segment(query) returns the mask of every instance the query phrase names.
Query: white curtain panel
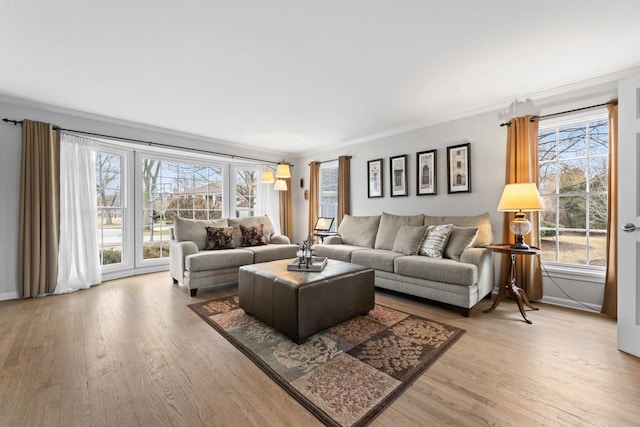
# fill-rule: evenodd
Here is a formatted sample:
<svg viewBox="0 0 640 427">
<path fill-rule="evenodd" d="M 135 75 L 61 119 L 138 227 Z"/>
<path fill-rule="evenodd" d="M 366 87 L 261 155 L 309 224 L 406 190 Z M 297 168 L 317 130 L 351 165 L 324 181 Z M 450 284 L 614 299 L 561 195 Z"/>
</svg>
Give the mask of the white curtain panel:
<svg viewBox="0 0 640 427">
<path fill-rule="evenodd" d="M 268 216 L 272 223 L 276 234 L 280 234 L 280 223 L 279 219 L 280 215 L 279 210 L 279 192 L 274 189 L 274 183 L 266 183 L 258 182 L 257 206 L 263 207 L 264 214 Z M 262 167 L 261 172 L 269 170 L 274 171 L 266 166 Z"/>
<path fill-rule="evenodd" d="M 96 147 L 94 142 L 86 138 L 68 134 L 62 134 L 60 146 L 60 234 L 58 264 L 58 278 L 54 294 L 60 294 L 88 288 L 92 285 L 102 282 L 96 231 L 97 208 L 96 183 Z"/>
</svg>

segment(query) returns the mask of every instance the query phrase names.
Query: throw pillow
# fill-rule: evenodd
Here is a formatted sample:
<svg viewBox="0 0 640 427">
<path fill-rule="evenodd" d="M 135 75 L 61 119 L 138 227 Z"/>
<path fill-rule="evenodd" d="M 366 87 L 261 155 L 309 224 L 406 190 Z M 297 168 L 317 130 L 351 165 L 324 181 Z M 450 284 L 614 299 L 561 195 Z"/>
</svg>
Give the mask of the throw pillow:
<svg viewBox="0 0 640 427">
<path fill-rule="evenodd" d="M 461 227 L 453 226 L 450 236 L 444 251 L 444 257 L 460 261 L 460 257 L 462 252 L 473 245 L 478 235 L 478 227 Z"/>
<path fill-rule="evenodd" d="M 444 249 L 446 245 L 453 227 L 453 224 L 447 224 L 443 225 L 432 225 L 427 228 L 427 233 L 420 247 L 419 254 L 435 258 L 442 258 Z"/>
<path fill-rule="evenodd" d="M 420 226 L 402 225 L 398 232 L 393 245 L 393 252 L 398 252 L 407 255 L 417 255 L 420 243 L 424 237 L 427 226 Z"/>
<path fill-rule="evenodd" d="M 255 246 L 266 245 L 266 242 L 264 234 L 264 224 L 253 226 L 249 226 L 239 225 L 242 237 L 241 238 L 241 246 L 246 247 L 251 246 Z"/>
<path fill-rule="evenodd" d="M 205 227 L 207 234 L 207 244 L 204 250 L 209 250 L 232 249 L 235 247 L 233 240 L 233 229 L 230 227 Z"/>
</svg>

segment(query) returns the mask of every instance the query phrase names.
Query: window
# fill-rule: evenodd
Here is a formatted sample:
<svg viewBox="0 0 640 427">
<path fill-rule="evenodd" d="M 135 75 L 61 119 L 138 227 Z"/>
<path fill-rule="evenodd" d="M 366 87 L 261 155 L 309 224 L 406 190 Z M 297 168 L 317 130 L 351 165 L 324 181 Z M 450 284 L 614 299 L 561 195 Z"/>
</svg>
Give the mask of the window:
<svg viewBox="0 0 640 427">
<path fill-rule="evenodd" d="M 608 171 L 608 121 L 606 113 L 579 118 L 574 120 L 541 125 L 538 136 L 539 148 L 539 189 L 546 208 L 540 215 L 540 228 L 542 257 L 543 261 L 562 264 L 590 266 L 600 269 L 605 266 L 606 254 L 606 228 L 608 212 L 607 201 Z"/>
<path fill-rule="evenodd" d="M 187 161 L 177 161 L 151 157 L 142 157 L 141 202 L 142 227 L 138 231 L 142 238 L 142 260 L 162 258 L 167 258 L 169 254 L 170 229 L 176 216 L 184 218 L 209 220 L 223 218 L 223 166 L 191 163 Z"/>
<path fill-rule="evenodd" d="M 123 263 L 124 257 L 124 230 L 126 223 L 126 217 L 124 213 L 125 200 L 123 196 L 125 163 L 125 156 L 116 152 L 102 151 L 97 151 L 96 158 L 97 227 L 97 236 L 99 248 L 100 262 L 102 266 Z"/>
<path fill-rule="evenodd" d="M 242 167 L 233 167 L 233 173 L 235 197 L 234 213 L 235 217 L 246 217 L 255 215 L 257 200 L 257 188 L 259 173 L 257 167 L 250 167 L 242 166 Z"/>
<path fill-rule="evenodd" d="M 331 217 L 336 219 L 334 222 L 330 231 L 336 231 L 338 226 L 337 221 L 338 186 L 338 165 L 337 161 L 320 164 L 319 189 L 319 200 L 320 198 L 318 217 Z"/>
</svg>

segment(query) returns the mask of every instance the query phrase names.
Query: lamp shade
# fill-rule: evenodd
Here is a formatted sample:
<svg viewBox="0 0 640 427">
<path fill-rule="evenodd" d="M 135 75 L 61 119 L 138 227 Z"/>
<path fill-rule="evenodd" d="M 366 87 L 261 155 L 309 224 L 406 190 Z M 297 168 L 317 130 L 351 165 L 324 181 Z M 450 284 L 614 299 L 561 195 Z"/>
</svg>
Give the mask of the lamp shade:
<svg viewBox="0 0 640 427">
<path fill-rule="evenodd" d="M 278 164 L 275 175 L 276 178 L 289 178 L 291 177 L 291 173 L 290 169 L 289 164 L 288 164 L 280 163 L 282 164 Z"/>
<path fill-rule="evenodd" d="M 261 175 L 261 182 L 264 183 L 274 183 L 275 181 L 274 175 L 272 171 L 263 171 Z"/>
<path fill-rule="evenodd" d="M 287 185 L 286 181 L 282 179 L 279 179 L 275 181 L 275 185 L 274 186 L 275 190 L 280 191 L 286 191 L 287 189 Z"/>
<path fill-rule="evenodd" d="M 536 187 L 535 183 L 515 183 L 515 184 L 506 184 L 497 209 L 499 211 L 510 212 L 533 211 L 540 211 L 544 209 L 544 205 Z"/>
</svg>

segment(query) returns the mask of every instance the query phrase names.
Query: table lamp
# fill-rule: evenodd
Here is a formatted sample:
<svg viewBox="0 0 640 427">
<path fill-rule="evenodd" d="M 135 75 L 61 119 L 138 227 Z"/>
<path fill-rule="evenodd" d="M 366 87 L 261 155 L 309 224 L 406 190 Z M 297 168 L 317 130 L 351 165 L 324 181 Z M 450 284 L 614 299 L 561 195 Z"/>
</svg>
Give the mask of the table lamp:
<svg viewBox="0 0 640 427">
<path fill-rule="evenodd" d="M 544 205 L 538 191 L 535 183 L 515 183 L 515 184 L 506 184 L 497 210 L 504 212 L 516 212 L 515 218 L 510 225 L 510 230 L 516 237 L 516 242 L 510 246 L 514 249 L 529 249 L 528 245 L 524 243 L 524 236 L 530 232 L 532 227 L 524 212 L 531 211 L 540 211 L 544 209 Z"/>
</svg>

